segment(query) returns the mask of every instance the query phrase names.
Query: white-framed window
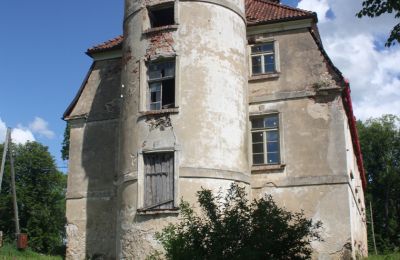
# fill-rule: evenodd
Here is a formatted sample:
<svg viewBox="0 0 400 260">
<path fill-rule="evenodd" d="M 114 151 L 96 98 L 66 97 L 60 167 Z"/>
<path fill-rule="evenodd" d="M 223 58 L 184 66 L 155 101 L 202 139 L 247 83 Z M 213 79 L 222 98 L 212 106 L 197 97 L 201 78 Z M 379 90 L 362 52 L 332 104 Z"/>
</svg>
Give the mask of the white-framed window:
<svg viewBox="0 0 400 260">
<path fill-rule="evenodd" d="M 252 117 L 251 120 L 252 147 L 252 151 L 253 165 L 274 164 L 281 164 L 280 146 L 279 123 L 279 114 L 275 113 L 261 116 Z"/>
<path fill-rule="evenodd" d="M 151 28 L 155 28 L 164 26 L 173 25 L 175 24 L 175 17 L 174 2 L 169 2 L 171 3 L 166 3 L 152 6 L 148 7 L 148 13 L 150 21 L 150 24 Z"/>
<path fill-rule="evenodd" d="M 143 153 L 144 175 L 144 193 L 143 210 L 153 210 L 174 209 L 175 205 L 175 192 L 174 159 L 174 152 L 155 152 L 151 153 Z"/>
<path fill-rule="evenodd" d="M 260 43 L 251 46 L 251 73 L 253 76 L 258 75 L 272 73 L 276 73 L 277 71 L 276 57 L 275 42 L 271 40 L 271 42 Z"/>
<path fill-rule="evenodd" d="M 148 64 L 148 99 L 147 97 L 148 110 L 158 110 L 170 108 L 175 108 L 175 60 L 168 60 L 164 61 L 152 62 Z"/>
</svg>

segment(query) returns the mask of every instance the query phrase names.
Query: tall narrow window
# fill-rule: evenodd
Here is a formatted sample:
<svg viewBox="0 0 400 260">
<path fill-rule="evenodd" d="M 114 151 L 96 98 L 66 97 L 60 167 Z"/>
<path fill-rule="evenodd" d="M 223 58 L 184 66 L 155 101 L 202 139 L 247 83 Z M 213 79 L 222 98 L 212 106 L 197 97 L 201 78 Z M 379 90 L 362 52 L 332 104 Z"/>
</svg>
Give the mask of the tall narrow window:
<svg viewBox="0 0 400 260">
<path fill-rule="evenodd" d="M 144 181 L 144 209 L 148 210 L 155 209 L 172 209 L 174 206 L 174 152 L 165 152 L 163 153 L 152 153 L 144 154 L 144 172 L 145 176 Z"/>
<path fill-rule="evenodd" d="M 157 110 L 171 108 L 175 107 L 175 61 L 168 61 L 166 62 L 150 63 L 148 71 L 148 81 L 149 89 L 148 104 L 149 110 Z"/>
<path fill-rule="evenodd" d="M 174 15 L 174 7 L 173 3 L 171 4 L 165 4 L 157 5 L 153 7 L 149 8 L 148 12 L 149 12 L 150 21 L 151 25 L 152 28 L 175 24 Z"/>
<path fill-rule="evenodd" d="M 278 114 L 272 114 L 262 117 L 256 117 L 251 120 L 252 124 L 252 143 L 253 163 L 254 165 L 267 164 L 280 164 L 280 152 L 279 129 L 279 118 Z"/>
<path fill-rule="evenodd" d="M 256 75 L 276 72 L 274 42 L 270 42 L 266 43 L 255 45 L 251 47 L 251 55 L 252 71 L 252 75 Z"/>
</svg>

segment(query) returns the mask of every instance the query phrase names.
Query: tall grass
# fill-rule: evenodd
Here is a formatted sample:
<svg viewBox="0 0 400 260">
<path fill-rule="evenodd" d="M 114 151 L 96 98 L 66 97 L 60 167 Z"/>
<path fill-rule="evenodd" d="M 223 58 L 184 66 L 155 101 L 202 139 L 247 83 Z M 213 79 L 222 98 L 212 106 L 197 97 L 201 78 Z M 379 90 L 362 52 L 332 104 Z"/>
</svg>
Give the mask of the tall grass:
<svg viewBox="0 0 400 260">
<path fill-rule="evenodd" d="M 10 244 L 4 244 L 0 249 L 0 260 L 17 260 L 21 259 L 40 260 L 60 260 L 63 258 L 60 256 L 48 256 L 44 255 L 34 252 L 28 248 L 29 249 L 23 250 L 17 250 L 15 246 Z"/>
<path fill-rule="evenodd" d="M 371 255 L 370 253 L 370 256 L 366 259 L 371 260 L 400 260 L 400 253 L 392 253 L 394 254 L 378 255 Z"/>
</svg>

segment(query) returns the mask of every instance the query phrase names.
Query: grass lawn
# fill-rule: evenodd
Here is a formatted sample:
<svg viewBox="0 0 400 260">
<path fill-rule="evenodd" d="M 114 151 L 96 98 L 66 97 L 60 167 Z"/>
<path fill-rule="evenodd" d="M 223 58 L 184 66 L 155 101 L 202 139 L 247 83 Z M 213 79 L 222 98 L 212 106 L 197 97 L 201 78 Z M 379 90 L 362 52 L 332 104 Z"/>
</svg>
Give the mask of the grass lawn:
<svg viewBox="0 0 400 260">
<path fill-rule="evenodd" d="M 63 258 L 60 256 L 48 256 L 37 253 L 34 252 L 29 249 L 22 251 L 17 250 L 16 247 L 10 244 L 4 244 L 4 246 L 0 248 L 0 260 L 15 260 L 23 259 L 44 260 L 60 260 Z"/>
<path fill-rule="evenodd" d="M 371 255 L 370 253 L 370 256 L 366 259 L 371 260 L 400 260 L 400 253 L 392 253 L 394 254 L 378 255 Z"/>
</svg>

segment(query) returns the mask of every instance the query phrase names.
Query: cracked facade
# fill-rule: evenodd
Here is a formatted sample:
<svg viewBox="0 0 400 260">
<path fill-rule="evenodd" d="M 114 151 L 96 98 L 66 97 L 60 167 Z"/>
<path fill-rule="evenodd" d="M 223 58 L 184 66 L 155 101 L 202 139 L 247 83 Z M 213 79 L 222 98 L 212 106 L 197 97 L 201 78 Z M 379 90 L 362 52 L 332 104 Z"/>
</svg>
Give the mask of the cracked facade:
<svg viewBox="0 0 400 260">
<path fill-rule="evenodd" d="M 93 63 L 76 97 L 66 111 L 63 118 L 71 123 L 67 205 L 67 259 L 84 259 L 91 257 L 105 259 L 143 259 L 153 251 L 162 247 L 154 238 L 154 233 L 170 222 L 176 221 L 179 214 L 177 207 L 181 197 L 195 204 L 195 192 L 202 187 L 214 190 L 228 188 L 232 182 L 239 182 L 246 187 L 250 196 L 255 199 L 270 193 L 281 206 L 293 211 L 303 210 L 307 216 L 323 222 L 323 242 L 313 242 L 314 259 L 348 259 L 367 254 L 366 222 L 364 198 L 365 178 L 351 104 L 349 85 L 325 53 L 318 34 L 316 14 L 282 5 L 277 1 L 253 0 L 125 0 L 124 35 L 89 49 L 87 54 L 93 58 Z"/>
</svg>

